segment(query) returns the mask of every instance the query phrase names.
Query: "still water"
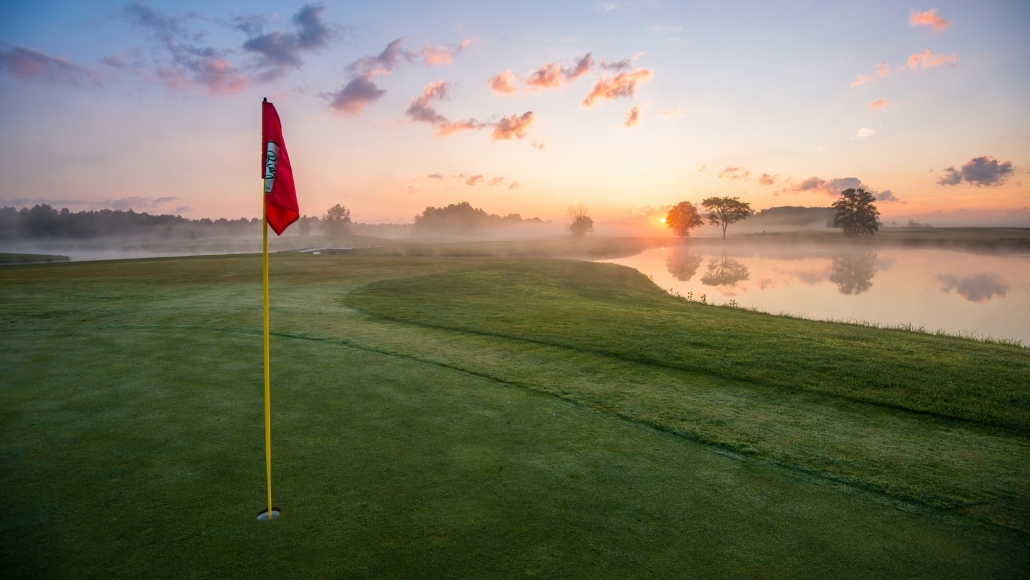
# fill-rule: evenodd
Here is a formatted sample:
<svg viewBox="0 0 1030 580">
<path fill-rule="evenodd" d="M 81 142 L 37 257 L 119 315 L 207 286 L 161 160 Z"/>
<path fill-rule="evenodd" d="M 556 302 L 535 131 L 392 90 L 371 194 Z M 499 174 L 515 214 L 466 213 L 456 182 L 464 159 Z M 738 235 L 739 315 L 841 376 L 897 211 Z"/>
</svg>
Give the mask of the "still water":
<svg viewBox="0 0 1030 580">
<path fill-rule="evenodd" d="M 654 282 L 669 292 L 717 304 L 734 303 L 772 313 L 789 313 L 815 319 L 857 320 L 884 325 L 911 324 L 932 331 L 942 329 L 950 333 L 1017 340 L 1030 344 L 1030 254 L 980 254 L 938 249 L 911 249 L 896 247 L 860 248 L 830 245 L 739 245 L 695 244 L 651 249 L 630 257 L 603 261 L 632 267 L 653 278 Z"/>
</svg>

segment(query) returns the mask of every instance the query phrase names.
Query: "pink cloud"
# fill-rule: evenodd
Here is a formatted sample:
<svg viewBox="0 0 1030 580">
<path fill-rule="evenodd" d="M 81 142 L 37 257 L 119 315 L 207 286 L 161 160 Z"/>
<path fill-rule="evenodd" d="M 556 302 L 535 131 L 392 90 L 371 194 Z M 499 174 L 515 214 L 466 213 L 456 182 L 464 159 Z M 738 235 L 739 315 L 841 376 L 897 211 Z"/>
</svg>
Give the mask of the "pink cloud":
<svg viewBox="0 0 1030 580">
<path fill-rule="evenodd" d="M 635 106 L 630 109 L 626 111 L 624 120 L 623 124 L 627 127 L 631 127 L 635 125 L 639 124 L 640 118 L 640 108 L 637 106 Z"/>
<path fill-rule="evenodd" d="M 489 186 L 495 186 L 501 183 L 504 179 L 503 177 L 497 177 L 489 180 L 488 185 Z"/>
<path fill-rule="evenodd" d="M 767 173 L 763 173 L 759 178 L 759 183 L 764 186 L 774 185 L 776 181 L 779 176 L 779 174 L 774 175 L 774 176 Z"/>
<path fill-rule="evenodd" d="M 884 108 L 891 105 L 895 105 L 898 103 L 885 99 L 879 99 L 868 104 L 867 108 L 871 109 L 875 109 Z"/>
<path fill-rule="evenodd" d="M 434 48 L 424 46 L 421 52 L 424 64 L 435 65 L 448 65 L 454 62 L 453 56 L 448 48 L 444 46 L 438 46 Z"/>
<path fill-rule="evenodd" d="M 942 54 L 938 55 L 934 54 L 928 49 L 922 53 L 913 53 L 908 60 L 907 67 L 911 70 L 923 70 L 945 64 L 954 65 L 957 63 L 957 53 L 947 56 Z"/>
<path fill-rule="evenodd" d="M 908 22 L 912 26 L 926 25 L 931 27 L 938 31 L 944 30 L 950 25 L 949 21 L 940 17 L 935 9 L 925 11 L 921 12 L 913 10 L 910 13 Z"/>
<path fill-rule="evenodd" d="M 581 103 L 584 107 L 592 107 L 597 100 L 609 100 L 621 97 L 628 97 L 634 95 L 638 84 L 650 80 L 653 76 L 653 71 L 649 69 L 638 69 L 631 72 L 619 74 L 612 78 L 602 76 Z"/>
<path fill-rule="evenodd" d="M 466 181 L 466 185 L 474 186 L 483 182 L 484 180 L 484 175 L 474 175 L 469 177 Z"/>
<path fill-rule="evenodd" d="M 0 70 L 22 80 L 38 80 L 70 85 L 78 85 L 82 82 L 90 82 L 99 86 L 99 75 L 93 71 L 72 63 L 62 58 L 55 58 L 38 51 L 21 47 L 13 47 L 7 50 L 0 46 Z"/>
<path fill-rule="evenodd" d="M 436 130 L 435 136 L 447 136 L 461 131 L 470 130 L 477 130 L 483 128 L 485 125 L 473 119 L 453 122 L 445 122 L 435 125 Z"/>
<path fill-rule="evenodd" d="M 850 86 L 854 87 L 862 85 L 872 80 L 872 75 L 856 74 L 856 80 L 851 83 Z"/>
<path fill-rule="evenodd" d="M 513 137 L 521 139 L 525 136 L 526 132 L 535 119 L 535 114 L 531 111 L 525 113 L 521 116 L 515 115 L 503 118 L 493 125 L 494 129 L 492 136 L 493 140 L 507 140 Z"/>
<path fill-rule="evenodd" d="M 529 75 L 525 83 L 530 86 L 532 90 L 555 88 L 559 88 L 562 84 L 564 76 L 561 66 L 556 63 L 550 63 Z"/>
<path fill-rule="evenodd" d="M 510 94 L 516 92 L 517 90 L 514 83 L 516 82 L 517 78 L 509 68 L 499 75 L 491 78 L 488 82 L 489 85 L 494 92 L 500 94 Z"/>
<path fill-rule="evenodd" d="M 205 59 L 195 74 L 197 82 L 205 87 L 211 95 L 224 95 L 237 93 L 244 90 L 247 85 L 247 80 L 227 59 Z"/>
<path fill-rule="evenodd" d="M 881 77 L 886 77 L 890 75 L 890 65 L 886 62 L 881 62 L 876 65 L 876 74 Z"/>
<path fill-rule="evenodd" d="M 509 189 L 515 189 L 521 186 L 521 184 L 517 181 L 512 181 L 508 188 Z"/>
</svg>

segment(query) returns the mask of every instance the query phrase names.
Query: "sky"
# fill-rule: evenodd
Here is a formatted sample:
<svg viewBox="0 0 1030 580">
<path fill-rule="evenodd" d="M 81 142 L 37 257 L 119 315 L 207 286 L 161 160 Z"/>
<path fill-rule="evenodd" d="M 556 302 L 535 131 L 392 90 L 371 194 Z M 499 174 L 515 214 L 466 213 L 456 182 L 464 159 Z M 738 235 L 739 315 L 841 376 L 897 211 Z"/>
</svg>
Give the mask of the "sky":
<svg viewBox="0 0 1030 580">
<path fill-rule="evenodd" d="M 758 210 L 782 205 L 828 207 L 845 187 L 863 187 L 875 193 L 882 220 L 950 225 L 1030 225 L 1030 3 L 980 1 L 906 5 L 898 2 L 397 2 L 11 2 L 0 3 L 0 205 L 22 207 L 40 203 L 77 210 L 111 208 L 217 219 L 261 216 L 260 101 L 267 97 L 280 112 L 303 215 L 319 215 L 337 202 L 349 208 L 358 223 L 408 223 L 425 208 L 467 201 L 492 213 L 562 220 L 567 205 L 583 203 L 597 222 L 626 222 L 654 229 L 671 204 L 734 195 Z"/>
</svg>

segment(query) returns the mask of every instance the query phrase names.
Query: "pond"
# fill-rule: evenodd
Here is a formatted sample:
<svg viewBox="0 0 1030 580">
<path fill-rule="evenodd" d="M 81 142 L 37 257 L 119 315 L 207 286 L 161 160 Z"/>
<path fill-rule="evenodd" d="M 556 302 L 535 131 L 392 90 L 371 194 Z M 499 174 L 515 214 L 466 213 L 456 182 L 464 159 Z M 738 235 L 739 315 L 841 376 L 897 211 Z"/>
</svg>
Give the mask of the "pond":
<svg viewBox="0 0 1030 580">
<path fill-rule="evenodd" d="M 985 254 L 940 249 L 802 244 L 706 244 L 690 243 L 651 249 L 630 257 L 603 261 L 632 267 L 651 277 L 655 283 L 670 293 L 713 304 L 731 304 L 772 313 L 787 313 L 813 319 L 858 321 L 890 326 L 910 324 L 930 331 L 943 330 L 949 333 L 1030 342 L 1030 254 Z"/>
</svg>

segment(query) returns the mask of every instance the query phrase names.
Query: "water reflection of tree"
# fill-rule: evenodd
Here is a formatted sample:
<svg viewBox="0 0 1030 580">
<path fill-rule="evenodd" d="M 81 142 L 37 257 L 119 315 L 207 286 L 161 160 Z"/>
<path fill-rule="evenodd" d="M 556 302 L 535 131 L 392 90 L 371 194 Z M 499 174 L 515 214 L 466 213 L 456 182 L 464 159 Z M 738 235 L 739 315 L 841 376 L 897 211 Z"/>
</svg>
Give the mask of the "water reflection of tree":
<svg viewBox="0 0 1030 580">
<path fill-rule="evenodd" d="M 703 259 L 701 256 L 690 254 L 688 250 L 684 248 L 677 248 L 667 257 L 666 264 L 669 273 L 678 280 L 685 282 L 689 281 L 696 273 Z"/>
<path fill-rule="evenodd" d="M 829 279 L 836 284 L 840 293 L 848 295 L 855 295 L 860 294 L 870 289 L 872 285 L 872 279 L 877 271 L 876 266 L 877 253 L 870 251 L 844 255 L 833 259 Z"/>
<path fill-rule="evenodd" d="M 707 266 L 706 274 L 700 280 L 702 284 L 709 286 L 731 286 L 741 281 L 747 280 L 749 276 L 748 268 L 741 262 L 737 260 L 723 256 L 722 258 L 711 260 Z"/>
</svg>

